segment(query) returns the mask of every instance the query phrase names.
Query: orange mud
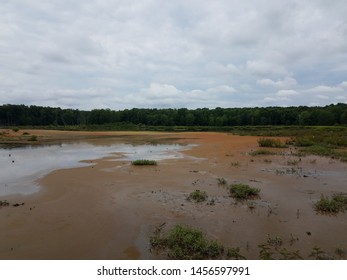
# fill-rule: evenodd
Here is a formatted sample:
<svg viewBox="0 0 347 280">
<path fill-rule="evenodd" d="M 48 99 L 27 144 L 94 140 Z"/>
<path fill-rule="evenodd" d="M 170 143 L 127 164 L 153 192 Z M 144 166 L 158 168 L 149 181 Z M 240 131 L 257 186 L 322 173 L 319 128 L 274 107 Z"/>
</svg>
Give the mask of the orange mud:
<svg viewBox="0 0 347 280">
<path fill-rule="evenodd" d="M 335 216 L 317 214 L 313 209 L 313 204 L 322 194 L 329 195 L 335 192 L 347 192 L 347 164 L 332 159 L 310 156 L 300 158 L 294 155 L 295 149 L 273 149 L 280 154 L 269 156 L 252 156 L 247 153 L 258 148 L 257 141 L 258 137 L 238 136 L 222 133 L 142 133 L 29 131 L 33 134 L 51 139 L 97 138 L 89 141 L 107 143 L 124 142 L 131 143 L 135 141 L 139 143 L 157 142 L 191 144 L 199 144 L 185 153 L 185 158 L 160 161 L 157 166 L 132 166 L 128 161 L 110 161 L 120 155 L 114 155 L 94 161 L 95 165 L 69 169 L 55 170 L 40 180 L 41 191 L 35 195 L 1 198 L 13 203 L 26 203 L 18 207 L 4 207 L 0 209 L 0 259 L 155 259 L 161 257 L 149 251 L 149 237 L 157 225 L 166 223 L 166 230 L 177 224 L 190 225 L 201 229 L 209 238 L 218 240 L 228 247 L 240 247 L 242 255 L 250 259 L 259 259 L 259 244 L 267 242 L 268 237 L 280 237 L 288 251 L 300 250 L 300 255 L 307 259 L 315 245 L 319 247 L 329 256 L 336 258 L 335 252 L 336 248 L 347 249 L 347 213 L 340 213 Z M 237 202 L 230 197 L 226 188 L 218 185 L 218 178 L 223 178 L 229 183 L 244 183 L 260 189 L 260 198 L 243 203 Z M 206 191 L 209 197 L 207 202 L 195 203 L 187 201 L 187 195 L 197 189 Z"/>
</svg>

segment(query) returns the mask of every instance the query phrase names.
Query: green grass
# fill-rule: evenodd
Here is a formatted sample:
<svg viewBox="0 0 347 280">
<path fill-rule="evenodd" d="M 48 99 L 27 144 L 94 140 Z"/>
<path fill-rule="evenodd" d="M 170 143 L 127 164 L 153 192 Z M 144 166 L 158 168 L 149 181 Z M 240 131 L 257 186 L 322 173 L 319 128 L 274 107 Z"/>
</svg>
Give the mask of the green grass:
<svg viewBox="0 0 347 280">
<path fill-rule="evenodd" d="M 250 185 L 242 184 L 234 184 L 230 186 L 229 191 L 231 196 L 236 199 L 241 200 L 245 200 L 254 198 L 258 196 L 260 191 L 260 189 L 255 188 L 248 186 Z"/>
<path fill-rule="evenodd" d="M 344 194 L 341 193 L 337 194 L 333 194 L 331 198 L 321 195 L 320 200 L 319 200 L 315 203 L 314 204 L 314 209 L 318 212 L 325 214 L 335 214 L 341 212 L 345 212 L 343 211 L 347 209 L 347 194 Z"/>
<path fill-rule="evenodd" d="M 266 138 L 261 138 L 259 139 L 258 140 L 258 145 L 261 147 L 281 148 L 285 148 L 288 146 L 280 141 L 280 139 Z"/>
<path fill-rule="evenodd" d="M 148 160 L 140 159 L 142 160 L 138 160 L 132 161 L 132 165 L 138 166 L 149 165 L 157 165 L 157 162 L 154 160 Z"/>
<path fill-rule="evenodd" d="M 239 248 L 229 248 L 227 249 L 217 241 L 207 239 L 203 232 L 198 229 L 183 225 L 177 225 L 172 228 L 171 231 L 166 234 L 162 234 L 163 225 L 162 225 L 156 229 L 154 233 L 150 238 L 151 250 L 164 251 L 169 259 L 184 260 L 222 259 L 245 259 L 240 253 Z"/>
<path fill-rule="evenodd" d="M 208 196 L 205 191 L 195 190 L 194 192 L 190 193 L 187 199 L 187 200 L 196 202 L 200 202 L 207 201 L 205 200 L 209 197 Z"/>
</svg>

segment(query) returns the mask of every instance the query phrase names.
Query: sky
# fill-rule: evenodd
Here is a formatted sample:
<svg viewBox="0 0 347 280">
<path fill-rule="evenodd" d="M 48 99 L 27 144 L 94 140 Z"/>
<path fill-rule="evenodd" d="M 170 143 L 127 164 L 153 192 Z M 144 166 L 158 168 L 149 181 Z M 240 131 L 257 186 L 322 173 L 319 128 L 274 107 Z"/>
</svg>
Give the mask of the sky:
<svg viewBox="0 0 347 280">
<path fill-rule="evenodd" d="M 136 108 L 190 108 L 292 106 L 304 105 L 319 106 L 347 102 L 347 4 L 345 0 L 203 0 L 160 0 L 31 0 L 2 0 L 0 7 L 0 104 L 24 104 L 88 110 L 106 108 L 117 110 Z"/>
</svg>

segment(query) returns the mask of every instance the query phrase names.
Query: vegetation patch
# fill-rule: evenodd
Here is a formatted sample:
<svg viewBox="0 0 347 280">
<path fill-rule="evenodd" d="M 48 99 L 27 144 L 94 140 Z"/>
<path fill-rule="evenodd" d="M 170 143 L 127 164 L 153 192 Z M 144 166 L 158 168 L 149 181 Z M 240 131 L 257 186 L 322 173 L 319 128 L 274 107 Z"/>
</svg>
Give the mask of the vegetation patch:
<svg viewBox="0 0 347 280">
<path fill-rule="evenodd" d="M 345 212 L 343 211 L 347 209 L 347 194 L 339 193 L 337 194 L 333 194 L 331 198 L 321 195 L 321 198 L 314 205 L 314 209 L 318 212 L 325 214 L 335 214 L 341 212 Z"/>
<path fill-rule="evenodd" d="M 254 151 L 253 151 L 249 153 L 251 156 L 266 155 L 274 155 L 275 153 L 275 152 L 265 149 L 259 149 Z"/>
<path fill-rule="evenodd" d="M 224 186 L 228 183 L 227 182 L 224 178 L 217 178 L 218 184 L 218 185 L 223 186 Z"/>
<path fill-rule="evenodd" d="M 9 202 L 8 203 L 5 199 L 4 201 L 0 200 L 0 208 L 9 206 L 10 205 Z"/>
<path fill-rule="evenodd" d="M 36 135 L 32 135 L 29 139 L 28 137 L 28 141 L 38 141 L 38 137 Z"/>
<path fill-rule="evenodd" d="M 295 166 L 299 164 L 300 161 L 299 160 L 291 159 L 287 161 L 287 165 Z"/>
<path fill-rule="evenodd" d="M 248 186 L 250 185 L 242 184 L 234 184 L 230 186 L 229 191 L 231 196 L 236 199 L 241 200 L 245 200 L 254 198 L 258 196 L 260 191 L 260 189 L 255 188 Z"/>
<path fill-rule="evenodd" d="M 259 139 L 258 140 L 258 145 L 261 147 L 281 148 L 286 148 L 287 146 L 287 145 L 281 142 L 280 139 L 266 138 L 261 138 Z"/>
<path fill-rule="evenodd" d="M 162 231 L 164 224 L 158 227 L 157 227 L 150 239 L 151 250 L 164 251 L 169 259 L 184 260 L 222 259 L 246 259 L 240 253 L 239 248 L 224 248 L 224 246 L 217 241 L 207 239 L 203 232 L 190 226 L 176 225 L 168 234 L 163 234 Z"/>
<path fill-rule="evenodd" d="M 157 162 L 154 160 L 147 160 L 142 159 L 138 160 L 132 161 L 132 165 L 138 166 L 147 165 L 157 165 Z"/>
<path fill-rule="evenodd" d="M 206 192 L 204 191 L 198 190 L 193 191 L 195 192 L 190 193 L 187 199 L 187 200 L 197 202 L 201 202 L 206 201 L 206 200 L 208 196 Z"/>
</svg>

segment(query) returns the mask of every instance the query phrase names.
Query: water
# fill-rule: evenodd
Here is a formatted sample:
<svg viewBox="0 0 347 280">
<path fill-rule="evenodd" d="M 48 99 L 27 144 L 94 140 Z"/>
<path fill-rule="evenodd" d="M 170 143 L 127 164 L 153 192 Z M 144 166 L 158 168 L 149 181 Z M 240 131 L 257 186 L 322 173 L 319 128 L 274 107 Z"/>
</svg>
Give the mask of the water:
<svg viewBox="0 0 347 280">
<path fill-rule="evenodd" d="M 42 146 L 29 146 L 6 149 L 0 149 L 0 196 L 4 196 L 16 194 L 26 195 L 34 193 L 40 190 L 40 186 L 35 182 L 40 178 L 52 171 L 58 169 L 78 167 L 93 164 L 80 161 L 89 161 L 107 156 L 114 161 L 125 160 L 130 161 L 138 159 L 146 159 L 157 160 L 181 158 L 184 156 L 179 151 L 192 148 L 190 144 L 185 146 L 175 144 L 145 145 L 116 144 L 112 145 L 96 145 L 81 142 L 79 143 L 72 143 L 56 145 Z"/>
</svg>

